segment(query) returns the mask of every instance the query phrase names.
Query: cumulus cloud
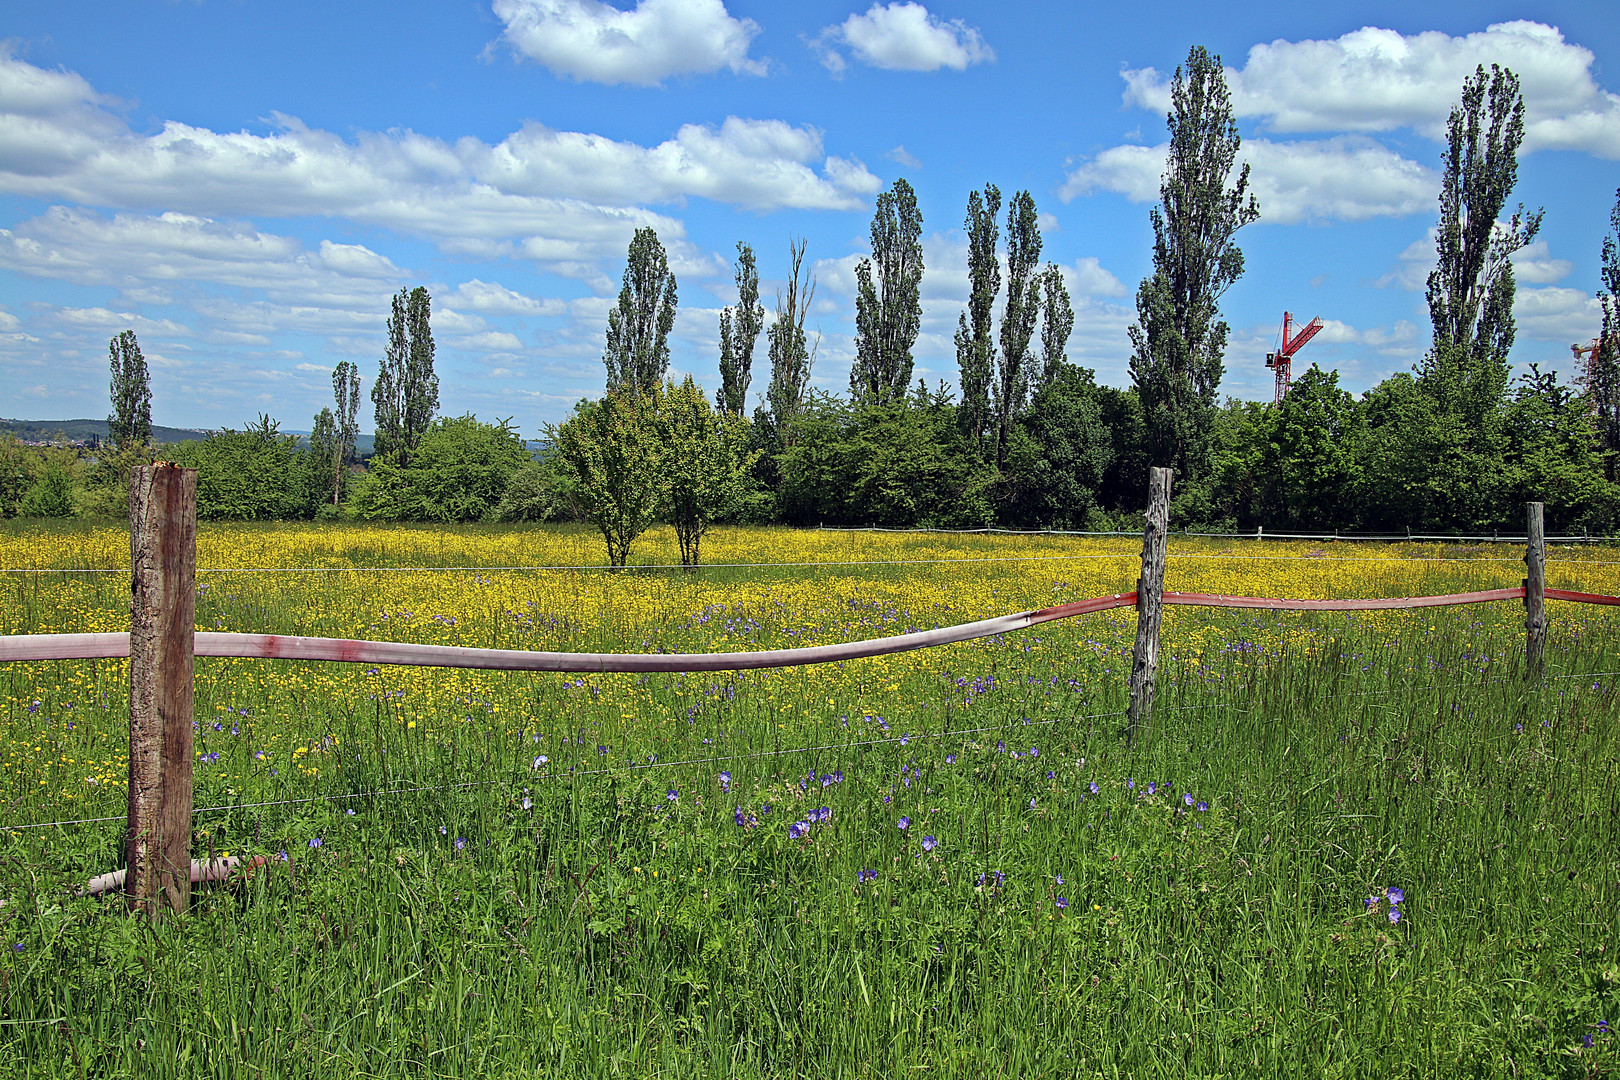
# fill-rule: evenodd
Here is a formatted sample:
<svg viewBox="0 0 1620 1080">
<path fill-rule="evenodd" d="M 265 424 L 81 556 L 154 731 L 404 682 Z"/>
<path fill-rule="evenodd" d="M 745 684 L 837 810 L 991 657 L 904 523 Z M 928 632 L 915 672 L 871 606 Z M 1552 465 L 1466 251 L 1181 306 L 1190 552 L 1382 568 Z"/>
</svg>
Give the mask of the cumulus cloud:
<svg viewBox="0 0 1620 1080">
<path fill-rule="evenodd" d="M 711 73 L 725 67 L 738 74 L 764 75 L 766 65 L 748 58 L 749 47 L 761 28 L 752 20 L 731 18 L 721 0 L 640 0 L 632 11 L 624 11 L 598 0 L 495 0 L 493 12 L 506 26 L 503 37 L 516 52 L 574 80 L 612 84 L 657 85 L 670 76 Z"/>
<path fill-rule="evenodd" d="M 1572 288 L 1554 286 L 1542 288 L 1520 288 L 1516 290 L 1513 311 L 1520 337 L 1561 345 L 1558 359 L 1568 361 L 1567 346 L 1572 343 L 1585 343 L 1596 338 L 1601 328 L 1601 309 L 1598 300 L 1588 293 Z"/>
<path fill-rule="evenodd" d="M 1592 74 L 1593 51 L 1566 41 L 1559 29 L 1529 20 L 1493 24 L 1481 32 L 1455 37 L 1436 31 L 1408 35 L 1368 26 L 1332 40 L 1275 41 L 1250 48 L 1244 67 L 1226 72 L 1236 114 L 1259 119 L 1266 130 L 1284 133 L 1327 131 L 1376 132 L 1408 127 L 1434 139 L 1443 139 L 1448 112 L 1458 102 L 1463 81 L 1481 65 L 1501 64 L 1519 76 L 1527 110 L 1525 149 L 1576 149 L 1609 159 L 1620 158 L 1620 97 L 1598 85 Z M 1151 68 L 1125 70 L 1125 103 L 1163 113 L 1170 108 L 1169 77 Z"/>
<path fill-rule="evenodd" d="M 138 293 L 147 291 L 151 282 L 189 282 L 264 291 L 275 297 L 330 304 L 360 301 L 369 305 L 386 296 L 405 273 L 385 257 L 363 246 L 322 241 L 316 251 L 307 250 L 296 239 L 265 233 L 250 225 L 173 212 L 158 215 L 118 214 L 109 219 L 93 212 L 56 206 L 12 229 L 0 229 L 0 266 L 31 275 L 82 284 L 125 286 Z M 148 299 L 169 303 L 173 296 L 162 294 Z"/>
<path fill-rule="evenodd" d="M 1516 281 L 1522 284 L 1542 285 L 1556 283 L 1571 273 L 1574 267 L 1571 261 L 1552 257 L 1546 240 L 1538 240 L 1514 253 L 1511 258 Z"/>
<path fill-rule="evenodd" d="M 848 65 L 840 47 L 846 48 L 861 62 L 881 69 L 926 72 L 947 68 L 960 71 L 974 64 L 995 60 L 995 54 L 979 31 L 959 19 L 945 21 L 929 12 L 922 3 L 908 2 L 875 3 L 865 14 L 850 14 L 843 23 L 825 28 L 810 43 L 827 69 L 840 75 Z"/>
<path fill-rule="evenodd" d="M 1364 136 L 1340 136 L 1328 139 L 1282 142 L 1254 139 L 1243 142 L 1239 160 L 1251 165 L 1251 186 L 1259 203 L 1262 223 L 1294 224 L 1306 221 L 1339 220 L 1355 221 L 1384 216 L 1402 216 L 1432 208 L 1439 188 L 1439 174 Z M 1156 202 L 1169 144 L 1152 147 L 1125 145 L 1109 148 L 1069 173 L 1059 193 L 1065 202 L 1100 189 L 1118 192 L 1135 202 Z"/>
<path fill-rule="evenodd" d="M 776 122 L 729 118 L 718 127 L 686 124 L 670 141 L 651 147 L 529 126 L 493 146 L 471 137 L 449 142 L 406 131 L 364 132 L 351 141 L 277 114 L 270 134 L 223 133 L 170 121 L 152 135 L 133 133 L 77 75 L 44 71 L 0 51 L 0 192 L 136 210 L 159 209 L 210 217 L 249 215 L 340 217 L 429 239 L 452 254 L 533 259 L 560 273 L 589 278 L 599 260 L 620 255 L 636 227 L 653 226 L 675 256 L 688 258 L 681 221 L 636 204 L 706 197 L 755 209 L 855 209 L 882 184 L 857 160 L 824 155 L 820 132 Z"/>
<path fill-rule="evenodd" d="M 447 302 L 472 309 L 484 315 L 553 316 L 566 314 L 567 304 L 559 300 L 529 297 L 496 283 L 487 283 L 475 278 L 462 284 L 447 298 Z"/>
</svg>

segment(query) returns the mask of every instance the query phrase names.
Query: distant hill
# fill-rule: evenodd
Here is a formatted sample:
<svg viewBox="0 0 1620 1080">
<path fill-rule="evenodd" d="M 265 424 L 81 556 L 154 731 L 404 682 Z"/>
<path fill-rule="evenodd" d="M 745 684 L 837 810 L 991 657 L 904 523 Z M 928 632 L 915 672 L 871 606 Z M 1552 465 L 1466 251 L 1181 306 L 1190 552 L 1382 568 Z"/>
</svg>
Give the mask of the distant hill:
<svg viewBox="0 0 1620 1080">
<path fill-rule="evenodd" d="M 0 431 L 6 431 L 25 441 L 42 442 L 62 437 L 72 441 L 88 441 L 93 437 L 103 441 L 107 438 L 108 428 L 106 419 L 24 420 L 0 418 Z M 204 438 L 209 434 L 206 430 L 173 428 L 154 425 L 152 430 L 154 442 L 171 443 Z"/>
<path fill-rule="evenodd" d="M 8 432 L 25 441 L 32 442 L 45 442 L 61 437 L 70 441 L 87 442 L 93 437 L 103 441 L 107 438 L 108 426 L 105 419 L 25 420 L 0 418 L 0 432 Z M 152 431 L 154 441 L 158 443 L 173 443 L 206 438 L 212 433 L 208 430 L 176 428 L 154 425 Z M 361 433 L 356 440 L 356 452 L 363 457 L 373 452 L 373 436 Z M 307 445 L 310 433 L 283 429 L 281 433 L 299 436 L 301 445 Z"/>
</svg>

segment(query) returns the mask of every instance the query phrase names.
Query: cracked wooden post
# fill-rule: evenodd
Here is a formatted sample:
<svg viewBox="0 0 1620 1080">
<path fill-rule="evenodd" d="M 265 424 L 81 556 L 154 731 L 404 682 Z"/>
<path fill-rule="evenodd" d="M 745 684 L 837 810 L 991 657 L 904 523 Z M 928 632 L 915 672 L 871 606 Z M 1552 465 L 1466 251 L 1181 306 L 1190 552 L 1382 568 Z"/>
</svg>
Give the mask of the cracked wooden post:
<svg viewBox="0 0 1620 1080">
<path fill-rule="evenodd" d="M 1155 690 L 1157 658 L 1159 647 L 1168 520 L 1168 508 L 1172 473 L 1171 469 L 1154 467 L 1150 471 L 1147 511 L 1141 574 L 1137 587 L 1137 630 L 1130 681 L 1130 700 L 1128 713 L 1127 744 L 1133 744 L 1139 735 L 1145 735 L 1151 722 Z"/>
<path fill-rule="evenodd" d="M 194 660 L 196 471 L 161 462 L 132 470 L 130 484 L 131 591 L 129 775 L 125 890 L 131 904 L 157 922 L 166 909 L 182 913 L 190 903 L 190 840 L 193 803 L 193 668 Z"/>
<path fill-rule="evenodd" d="M 1533 680 L 1541 678 L 1544 668 L 1544 652 L 1547 624 L 1545 605 L 1545 546 L 1543 502 L 1527 503 L 1527 536 L 1525 594 L 1527 640 L 1526 644 L 1527 678 Z"/>
</svg>

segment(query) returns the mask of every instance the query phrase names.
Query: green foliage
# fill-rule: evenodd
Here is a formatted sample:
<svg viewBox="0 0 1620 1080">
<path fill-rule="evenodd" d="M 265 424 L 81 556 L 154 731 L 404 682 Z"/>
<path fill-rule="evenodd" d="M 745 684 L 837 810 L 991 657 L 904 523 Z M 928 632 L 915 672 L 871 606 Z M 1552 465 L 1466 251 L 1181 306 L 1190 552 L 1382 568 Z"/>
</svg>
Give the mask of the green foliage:
<svg viewBox="0 0 1620 1080">
<path fill-rule="evenodd" d="M 768 352 L 771 368 L 771 379 L 766 396 L 774 430 L 782 436 L 791 437 L 793 422 L 805 401 L 814 360 L 814 350 L 809 344 L 803 325 L 814 296 L 815 281 L 802 267 L 807 240 L 790 240 L 790 271 L 785 291 L 778 290 L 776 318 L 767 330 Z"/>
<path fill-rule="evenodd" d="M 297 436 L 279 434 L 277 422 L 263 414 L 243 431 L 225 429 L 204 440 L 187 441 L 166 449 L 174 463 L 197 469 L 197 514 L 199 520 L 291 520 L 309 516 L 319 495 L 312 497 L 312 463 L 309 454 L 299 449 Z"/>
<path fill-rule="evenodd" d="M 859 260 L 855 271 L 857 280 L 855 356 L 850 373 L 850 396 L 859 406 L 897 403 L 907 395 L 913 369 L 912 351 L 920 330 L 921 311 L 920 286 L 924 271 L 923 250 L 920 242 L 922 219 L 912 187 L 903 177 L 878 196 L 870 231 L 871 257 Z"/>
<path fill-rule="evenodd" d="M 1169 153 L 1161 188 L 1161 206 L 1149 213 L 1155 236 L 1153 273 L 1143 280 L 1137 295 L 1138 323 L 1129 330 L 1133 346 L 1129 372 L 1141 403 L 1153 463 L 1174 466 L 1182 481 L 1197 479 L 1207 471 L 1210 427 L 1223 370 L 1228 325 L 1219 318 L 1219 298 L 1243 273 L 1243 254 L 1234 241 L 1237 230 L 1259 218 L 1257 203 L 1248 193 L 1249 165 L 1244 164 L 1234 185 L 1226 186 L 1241 143 L 1219 59 L 1196 45 L 1173 78 Z"/>
<path fill-rule="evenodd" d="M 992 331 L 995 298 L 1000 288 L 1000 265 L 997 253 L 998 224 L 1001 196 L 996 185 L 986 184 L 983 194 L 977 191 L 970 192 L 964 229 L 968 242 L 968 268 L 970 291 L 968 306 L 960 316 L 955 341 L 962 397 L 959 417 L 969 445 L 979 452 L 984 452 L 986 436 L 991 422 L 990 388 L 994 371 L 995 347 Z"/>
<path fill-rule="evenodd" d="M 493 520 L 500 522 L 524 522 L 535 523 L 566 518 L 567 507 L 556 465 L 555 452 L 547 452 L 539 458 L 525 461 L 510 476 L 504 493 L 493 514 Z"/>
<path fill-rule="evenodd" d="M 1071 300 L 1060 267 L 1050 262 L 1040 277 L 1040 289 L 1044 297 L 1041 337 L 1042 349 L 1042 367 L 1036 386 L 1037 391 L 1051 383 L 1067 362 L 1066 346 L 1073 329 L 1074 317 Z"/>
<path fill-rule="evenodd" d="M 735 278 L 738 295 L 737 305 L 723 309 L 720 321 L 720 356 L 719 369 L 722 385 L 716 406 L 728 414 L 740 417 L 745 415 L 753 352 L 764 323 L 764 307 L 758 303 L 759 284 L 755 253 L 750 245 L 739 241 Z"/>
<path fill-rule="evenodd" d="M 1006 293 L 1000 330 L 1000 360 L 993 387 L 993 406 L 995 414 L 995 458 L 998 464 L 1005 464 L 1015 425 L 1027 407 L 1030 390 L 1032 358 L 1029 349 L 1039 319 L 1041 278 L 1036 273 L 1042 249 L 1042 242 L 1034 200 L 1027 190 L 1018 192 L 1008 204 L 1006 231 L 1007 262 Z"/>
<path fill-rule="evenodd" d="M 778 509 L 783 520 L 796 524 L 962 527 L 981 526 L 993 520 L 991 488 L 995 475 L 970 452 L 958 430 L 954 407 L 916 395 L 900 405 L 853 409 L 840 399 L 817 395 L 795 421 L 792 439 L 779 457 Z"/>
<path fill-rule="evenodd" d="M 458 522 L 483 521 L 495 516 L 511 478 L 529 457 L 521 440 L 506 420 L 488 425 L 469 415 L 456 418 L 442 417 L 432 423 L 408 461 L 403 464 L 392 458 L 374 459 L 372 472 L 356 485 L 349 504 L 352 515 L 368 520 Z"/>
<path fill-rule="evenodd" d="M 1115 453 L 1112 438 L 1102 419 L 1101 406 L 1093 372 L 1063 362 L 1056 367 L 1049 382 L 1034 394 L 1028 411 L 1015 431 L 1003 475 L 1005 510 L 1002 520 L 1023 526 L 1062 529 L 1085 529 L 1089 514 L 1097 507 L 1097 492 Z"/>
<path fill-rule="evenodd" d="M 1522 380 L 1512 404 L 1505 410 L 1506 462 L 1516 481 L 1515 509 L 1527 501 L 1543 501 L 1546 529 L 1554 534 L 1588 529 L 1602 534 L 1620 526 L 1620 486 L 1605 478 L 1596 418 L 1586 401 L 1556 381 L 1555 373 L 1543 375 L 1535 364 Z"/>
<path fill-rule="evenodd" d="M 1316 365 L 1296 380 L 1281 404 L 1248 403 L 1233 411 L 1227 424 L 1219 426 L 1214 470 L 1223 490 L 1225 510 L 1242 523 L 1305 531 L 1354 523 L 1354 502 L 1363 478 L 1356 450 L 1361 441 L 1361 415 L 1353 396 L 1338 387 L 1338 372 L 1323 372 Z"/>
<path fill-rule="evenodd" d="M 749 471 L 760 451 L 748 452 L 747 421 L 741 417 L 713 410 L 702 391 L 688 375 L 680 385 L 668 383 L 657 407 L 660 432 L 664 447 L 666 480 L 668 487 L 667 519 L 675 527 L 683 566 L 695 567 L 699 564 L 701 539 L 713 523 L 736 511 L 744 494 Z"/>
<path fill-rule="evenodd" d="M 438 380 L 434 370 L 435 346 L 430 326 L 431 299 L 426 289 L 420 286 L 407 292 L 403 287 L 393 298 L 388 325 L 388 346 L 371 393 L 375 408 L 374 452 L 377 457 L 397 456 L 402 463 L 408 460 L 427 431 L 439 406 Z M 357 373 L 350 369 L 347 388 L 338 388 L 338 372 L 333 377 L 341 413 L 348 406 L 340 432 L 346 433 L 352 423 L 352 398 L 358 387 Z"/>
<path fill-rule="evenodd" d="M 1497 222 L 1516 181 L 1517 153 L 1524 134 L 1524 106 L 1518 79 L 1512 72 L 1493 64 L 1488 80 L 1482 65 L 1464 82 L 1461 105 L 1451 110 L 1440 200 L 1437 266 L 1427 280 L 1427 297 L 1433 328 L 1433 347 L 1420 369 L 1420 380 L 1445 412 L 1458 412 L 1473 423 L 1502 403 L 1508 384 L 1507 355 L 1516 336 L 1512 311 L 1515 287 L 1510 255 L 1532 242 L 1541 227 L 1542 211 L 1526 214 L 1522 205 L 1503 228 Z"/>
<path fill-rule="evenodd" d="M 109 341 L 109 363 L 111 371 L 110 392 L 112 410 L 108 417 L 109 441 L 118 449 L 149 442 L 151 438 L 151 394 L 148 368 L 134 332 L 125 330 Z"/>
<path fill-rule="evenodd" d="M 1581 382 L 1595 412 L 1597 434 L 1603 454 L 1603 465 L 1606 479 L 1613 482 L 1620 478 L 1620 241 L 1620 189 L 1616 189 L 1616 205 L 1609 216 L 1611 232 L 1603 238 L 1601 272 L 1602 288 L 1598 297 L 1602 314 L 1600 335 L 1582 373 Z"/>
<path fill-rule="evenodd" d="M 652 395 L 661 386 L 669 364 L 668 335 L 673 326 L 677 308 L 677 283 L 669 269 L 666 253 L 653 228 L 637 228 L 629 246 L 621 290 L 615 307 L 609 311 L 604 357 L 609 391 L 626 390 Z"/>
<path fill-rule="evenodd" d="M 597 527 L 604 539 L 610 566 L 624 567 L 635 540 L 656 521 L 668 495 L 667 453 L 658 418 L 658 392 L 647 396 L 633 388 L 611 389 L 600 402 L 581 401 L 566 422 L 547 431 L 555 447 L 558 474 L 577 517 Z"/>
<path fill-rule="evenodd" d="M 9 518 L 17 516 L 23 497 L 32 485 L 31 454 L 21 441 L 9 433 L 0 433 L 0 518 Z"/>
<path fill-rule="evenodd" d="M 51 454 L 40 460 L 32 483 L 23 495 L 17 508 L 16 516 L 32 518 L 66 518 L 75 514 L 75 476 L 68 457 L 63 454 Z"/>
</svg>

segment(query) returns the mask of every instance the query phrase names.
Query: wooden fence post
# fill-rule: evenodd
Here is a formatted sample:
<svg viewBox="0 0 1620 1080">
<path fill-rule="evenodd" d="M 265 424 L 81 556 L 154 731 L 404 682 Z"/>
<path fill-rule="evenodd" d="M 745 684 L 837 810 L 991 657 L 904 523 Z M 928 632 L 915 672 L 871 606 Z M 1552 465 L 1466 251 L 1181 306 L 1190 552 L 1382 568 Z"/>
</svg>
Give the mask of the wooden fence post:
<svg viewBox="0 0 1620 1080">
<path fill-rule="evenodd" d="M 1527 536 L 1525 594 L 1527 641 L 1526 646 L 1527 678 L 1538 679 L 1543 671 L 1547 620 L 1545 608 L 1545 546 L 1543 502 L 1532 502 L 1527 505 Z"/>
<path fill-rule="evenodd" d="M 1154 467 L 1150 472 L 1141 574 L 1137 587 L 1137 629 L 1130 682 L 1130 700 L 1128 713 L 1127 744 L 1133 744 L 1138 736 L 1146 733 L 1151 721 L 1155 689 L 1157 656 L 1159 647 L 1168 519 L 1168 508 L 1172 474 L 1171 469 Z"/>
<path fill-rule="evenodd" d="M 194 662 L 196 471 L 161 462 L 133 470 L 130 481 L 131 586 L 129 775 L 125 889 L 132 905 L 157 922 L 166 907 L 177 913 L 187 908 L 190 894 L 190 844 L 193 803 L 193 666 Z"/>
</svg>

